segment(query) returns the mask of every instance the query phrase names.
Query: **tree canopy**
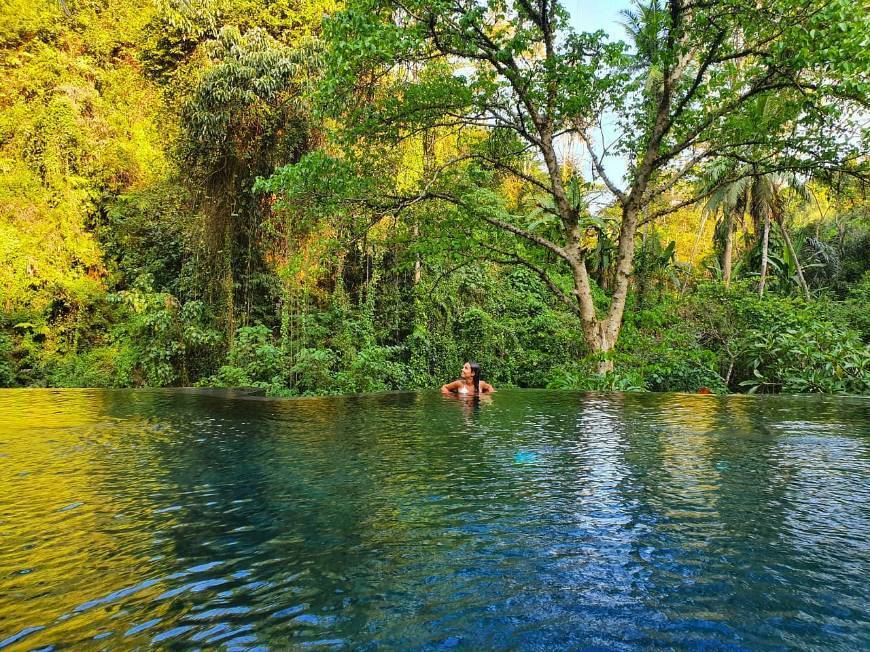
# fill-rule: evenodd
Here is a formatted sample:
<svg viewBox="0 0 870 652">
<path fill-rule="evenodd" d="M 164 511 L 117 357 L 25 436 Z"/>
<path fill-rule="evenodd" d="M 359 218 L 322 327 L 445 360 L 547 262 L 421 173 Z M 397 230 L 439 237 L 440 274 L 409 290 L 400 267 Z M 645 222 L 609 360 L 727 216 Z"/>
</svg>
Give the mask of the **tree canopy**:
<svg viewBox="0 0 870 652">
<path fill-rule="evenodd" d="M 854 62 L 865 58 L 863 21 L 855 20 L 847 2 L 776 2 L 752 10 L 742 2 L 653 2 L 627 15 L 632 43 L 613 41 L 603 32 L 574 32 L 564 9 L 556 2 L 352 2 L 326 23 L 327 50 L 320 102 L 331 117 L 342 123 L 342 142 L 365 143 L 351 153 L 368 158 L 429 130 L 458 141 L 457 152 L 436 162 L 418 190 L 398 197 L 390 187 L 379 188 L 378 198 L 399 208 L 422 199 L 449 203 L 465 215 L 550 251 L 571 270 L 572 288 L 559 288 L 543 269 L 513 248 L 509 254 L 540 274 L 549 287 L 580 317 L 588 347 L 606 354 L 616 345 L 629 290 L 637 227 L 708 197 L 724 184 L 777 171 L 862 174 L 865 139 L 858 124 L 868 87 Z M 604 184 L 620 214 L 615 257 L 615 282 L 607 310 L 596 311 L 587 265 L 597 223 L 581 195 L 596 181 Z M 528 215 L 507 213 L 479 196 L 482 175 L 507 175 L 546 196 L 546 208 L 558 218 L 554 239 L 528 228 Z M 667 201 L 667 193 L 696 179 L 704 165 L 729 165 L 712 186 L 688 192 L 678 201 Z M 603 161 L 612 152 L 631 161 L 627 180 L 611 179 Z M 584 147 L 592 168 L 591 179 L 583 179 L 572 144 Z M 838 47 L 809 49 L 810 43 L 837 39 Z M 320 178 L 323 162 L 317 157 L 311 171 Z M 477 142 L 458 144 L 469 129 Z M 363 166 L 351 172 L 365 175 Z M 611 140 L 604 133 L 616 129 Z"/>
<path fill-rule="evenodd" d="M 498 383 L 533 386 L 780 391 L 867 391 L 866 302 L 868 78 L 867 18 L 845 1 L 641 0 L 623 12 L 624 33 L 596 30 L 555 1 L 217 0 L 68 0 L 55 3 L 12 3 L 0 18 L 4 89 L 0 106 L 0 279 L 6 288 L 0 321 L 0 380 L 5 384 L 256 384 L 278 393 L 335 392 L 438 385 L 468 358 L 479 358 Z M 822 333 L 832 333 L 840 354 L 830 359 Z"/>
</svg>

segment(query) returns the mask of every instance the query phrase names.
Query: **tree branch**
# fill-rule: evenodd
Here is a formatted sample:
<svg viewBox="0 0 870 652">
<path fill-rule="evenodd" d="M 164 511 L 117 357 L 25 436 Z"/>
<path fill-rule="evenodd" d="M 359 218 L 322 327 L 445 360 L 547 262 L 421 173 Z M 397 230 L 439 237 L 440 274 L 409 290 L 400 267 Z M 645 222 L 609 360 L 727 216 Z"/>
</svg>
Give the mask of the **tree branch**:
<svg viewBox="0 0 870 652">
<path fill-rule="evenodd" d="M 557 285 L 542 267 L 523 257 L 513 252 L 508 252 L 489 244 L 479 240 L 466 230 L 465 233 L 479 246 L 498 255 L 507 257 L 503 259 L 487 258 L 493 262 L 506 265 L 517 264 L 523 265 L 537 274 L 555 296 L 565 304 L 574 314 L 582 319 L 582 315 L 578 304 Z"/>
<path fill-rule="evenodd" d="M 575 132 L 585 144 L 586 148 L 590 155 L 594 169 L 610 191 L 622 202 L 626 201 L 626 196 L 624 192 L 617 187 L 611 180 L 604 169 L 602 162 L 596 154 L 589 140 L 583 130 L 577 129 Z"/>
<path fill-rule="evenodd" d="M 530 232 L 517 226 L 486 214 L 482 212 L 476 212 L 475 208 L 470 206 L 462 200 L 456 197 L 440 193 L 426 193 L 426 198 L 439 199 L 451 203 L 464 209 L 473 215 L 495 227 L 521 237 L 540 246 L 545 247 L 567 261 L 569 261 L 568 254 L 563 248 L 544 237 Z"/>
</svg>

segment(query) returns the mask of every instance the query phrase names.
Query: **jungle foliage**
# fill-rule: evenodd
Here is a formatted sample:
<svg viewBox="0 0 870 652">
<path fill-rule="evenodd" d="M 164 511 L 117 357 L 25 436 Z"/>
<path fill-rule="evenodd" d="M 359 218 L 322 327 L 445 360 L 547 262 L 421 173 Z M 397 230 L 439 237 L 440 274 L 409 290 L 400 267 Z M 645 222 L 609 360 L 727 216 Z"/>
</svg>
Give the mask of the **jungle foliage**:
<svg viewBox="0 0 870 652">
<path fill-rule="evenodd" d="M 844 0 L 715 1 L 701 5 L 646 0 L 625 13 L 626 34 L 578 31 L 565 8 L 553 2 L 389 2 L 381 0 L 87 0 L 31 3 L 12 0 L 0 16 L 0 386 L 247 386 L 278 395 L 367 392 L 433 387 L 453 378 L 465 360 L 475 359 L 493 385 L 593 390 L 870 393 L 870 211 L 867 200 L 868 22 Z M 615 154 L 629 163 L 625 179 L 614 179 L 606 158 Z"/>
</svg>

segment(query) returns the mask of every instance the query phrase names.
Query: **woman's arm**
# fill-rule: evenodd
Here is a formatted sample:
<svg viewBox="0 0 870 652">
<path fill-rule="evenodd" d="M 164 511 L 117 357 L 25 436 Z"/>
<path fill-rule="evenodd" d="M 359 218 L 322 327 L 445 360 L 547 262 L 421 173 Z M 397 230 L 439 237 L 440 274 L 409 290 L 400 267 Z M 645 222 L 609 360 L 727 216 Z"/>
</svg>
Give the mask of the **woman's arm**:
<svg viewBox="0 0 870 652">
<path fill-rule="evenodd" d="M 492 393 L 496 391 L 493 386 L 485 382 L 481 381 L 480 384 L 480 389 L 481 393 Z"/>
<path fill-rule="evenodd" d="M 442 393 L 452 393 L 458 390 L 462 383 L 462 382 L 457 380 L 447 384 L 442 385 L 441 390 Z"/>
</svg>

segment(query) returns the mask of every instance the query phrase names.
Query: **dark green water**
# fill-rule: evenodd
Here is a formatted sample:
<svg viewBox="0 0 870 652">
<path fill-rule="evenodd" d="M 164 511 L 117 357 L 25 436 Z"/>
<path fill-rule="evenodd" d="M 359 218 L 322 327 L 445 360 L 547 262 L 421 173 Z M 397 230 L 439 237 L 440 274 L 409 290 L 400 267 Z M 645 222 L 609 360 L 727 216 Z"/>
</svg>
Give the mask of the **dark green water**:
<svg viewBox="0 0 870 652">
<path fill-rule="evenodd" d="M 0 648 L 121 649 L 150 647 L 256 649 L 649 649 L 868 649 L 870 633 L 870 401 L 855 398 L 720 397 L 504 391 L 478 403 L 427 392 L 344 398 L 277 400 L 184 391 L 9 390 L 0 392 Z"/>
</svg>

